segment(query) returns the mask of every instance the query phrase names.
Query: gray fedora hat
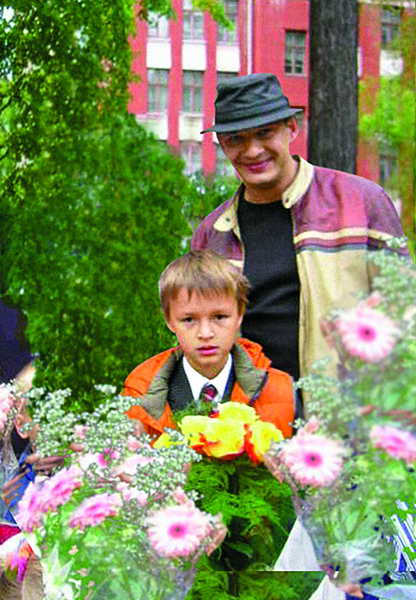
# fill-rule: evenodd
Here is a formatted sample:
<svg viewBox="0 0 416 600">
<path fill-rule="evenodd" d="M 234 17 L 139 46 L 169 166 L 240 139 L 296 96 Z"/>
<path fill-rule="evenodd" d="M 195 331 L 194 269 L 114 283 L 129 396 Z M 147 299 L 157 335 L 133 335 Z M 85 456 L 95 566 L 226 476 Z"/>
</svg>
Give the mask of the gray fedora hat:
<svg viewBox="0 0 416 600">
<path fill-rule="evenodd" d="M 281 86 L 276 76 L 270 73 L 258 73 L 255 74 L 231 78 L 219 83 L 217 87 L 217 97 L 215 101 L 215 124 L 201 133 L 213 132 L 222 133 L 229 133 L 262 126 L 288 118 L 302 111 L 302 109 L 290 108 L 288 99 L 283 93 Z"/>
</svg>

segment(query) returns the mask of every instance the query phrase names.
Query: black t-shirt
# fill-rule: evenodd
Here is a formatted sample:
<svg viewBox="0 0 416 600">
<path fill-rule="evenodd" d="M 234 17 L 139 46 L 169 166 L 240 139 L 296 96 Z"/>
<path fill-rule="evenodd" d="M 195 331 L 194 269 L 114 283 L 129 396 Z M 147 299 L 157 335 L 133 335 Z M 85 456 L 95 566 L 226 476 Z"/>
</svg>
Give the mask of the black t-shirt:
<svg viewBox="0 0 416 600">
<path fill-rule="evenodd" d="M 238 220 L 245 252 L 244 272 L 251 285 L 246 313 L 243 320 L 242 329 L 243 336 L 261 344 L 267 357 L 271 360 L 273 367 L 287 372 L 295 378 L 299 379 L 299 312 L 300 286 L 293 240 L 293 228 L 290 208 L 286 209 L 281 201 L 262 204 L 251 203 L 241 198 L 238 207 Z"/>
</svg>

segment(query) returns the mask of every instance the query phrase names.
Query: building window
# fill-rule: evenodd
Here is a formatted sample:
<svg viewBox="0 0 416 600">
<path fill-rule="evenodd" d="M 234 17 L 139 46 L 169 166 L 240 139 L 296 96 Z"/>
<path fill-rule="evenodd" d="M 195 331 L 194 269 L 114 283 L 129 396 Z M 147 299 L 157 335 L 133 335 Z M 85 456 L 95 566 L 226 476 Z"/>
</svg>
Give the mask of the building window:
<svg viewBox="0 0 416 600">
<path fill-rule="evenodd" d="M 215 173 L 220 176 L 224 176 L 229 177 L 237 175 L 234 168 L 224 154 L 219 144 L 215 144 L 216 158 L 216 162 Z"/>
<path fill-rule="evenodd" d="M 168 90 L 169 70 L 163 69 L 147 69 L 148 89 L 148 113 L 162 113 L 167 111 L 168 105 Z"/>
<path fill-rule="evenodd" d="M 216 76 L 217 80 L 217 85 L 225 80 L 238 76 L 238 73 L 234 72 L 217 72 Z"/>
<path fill-rule="evenodd" d="M 165 39 L 169 38 L 169 20 L 165 17 L 161 17 L 155 14 L 149 14 L 149 21 L 147 31 L 148 37 L 153 38 L 158 38 Z"/>
<path fill-rule="evenodd" d="M 202 12 L 197 11 L 193 8 L 191 0 L 184 0 L 183 7 L 183 39 L 188 40 L 204 40 L 204 16 Z"/>
<path fill-rule="evenodd" d="M 238 0 L 225 0 L 224 5 L 225 9 L 225 13 L 227 17 L 234 25 L 234 29 L 228 29 L 219 23 L 217 31 L 217 39 L 219 43 L 232 45 L 238 43 Z"/>
<path fill-rule="evenodd" d="M 285 73 L 290 74 L 303 75 L 305 72 L 305 50 L 306 32 L 302 31 L 286 31 L 285 44 Z"/>
<path fill-rule="evenodd" d="M 384 48 L 390 45 L 399 33 L 400 24 L 401 16 L 401 9 L 397 7 L 383 7 L 382 10 L 381 20 L 382 30 L 382 47 Z"/>
<path fill-rule="evenodd" d="M 202 114 L 203 80 L 203 72 L 199 71 L 183 71 L 183 111 L 189 113 Z"/>
<path fill-rule="evenodd" d="M 190 141 L 181 141 L 180 144 L 180 151 L 181 155 L 185 162 L 184 174 L 188 175 L 194 173 L 202 169 L 202 145 L 200 142 Z"/>
</svg>

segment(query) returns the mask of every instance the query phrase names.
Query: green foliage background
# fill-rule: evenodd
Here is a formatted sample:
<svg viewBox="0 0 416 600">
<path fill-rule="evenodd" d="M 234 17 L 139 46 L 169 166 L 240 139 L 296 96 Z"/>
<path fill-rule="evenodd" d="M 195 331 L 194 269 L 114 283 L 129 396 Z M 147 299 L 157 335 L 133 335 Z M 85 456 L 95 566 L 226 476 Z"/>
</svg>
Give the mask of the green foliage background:
<svg viewBox="0 0 416 600">
<path fill-rule="evenodd" d="M 402 213 L 401 218 L 404 230 L 409 240 L 409 247 L 415 260 L 416 210 L 416 119 L 415 102 L 416 83 L 415 58 L 415 14 L 408 11 L 401 22 L 400 34 L 396 40 L 392 42 L 389 51 L 394 56 L 401 56 L 403 63 L 403 70 L 400 75 L 385 77 L 381 77 L 376 101 L 372 110 L 361 115 L 359 127 L 360 133 L 364 138 L 378 141 L 381 148 L 387 149 L 388 153 L 396 153 L 398 165 L 397 176 L 390 183 L 399 192 L 402 203 Z M 375 82 L 361 83 L 360 96 L 372 98 L 371 89 Z"/>
<path fill-rule="evenodd" d="M 225 600 L 236 598 L 244 600 L 307 600 L 322 581 L 324 574 L 319 572 L 271 572 L 260 571 L 255 573 L 239 572 L 216 572 L 198 571 L 191 592 L 187 595 L 186 600 Z"/>
<path fill-rule="evenodd" d="M 120 389 L 128 373 L 139 363 L 175 343 L 164 323 L 159 306 L 157 281 L 163 269 L 186 249 L 192 232 L 182 210 L 186 203 L 190 219 L 194 213 L 193 198 L 200 204 L 196 186 L 182 174 L 183 162 L 171 154 L 165 145 L 146 133 L 127 112 L 131 49 L 128 39 L 133 30 L 135 6 L 131 0 L 48 0 L 37 4 L 23 0 L 11 0 L 0 8 L 0 109 L 2 116 L 0 160 L 0 297 L 22 309 L 28 318 L 27 336 L 33 353 L 37 353 L 35 384 L 52 389 L 71 387 L 76 410 L 92 408 L 95 400 L 90 391 L 94 383 L 113 384 Z M 150 0 L 141 6 L 142 18 L 150 10 L 171 15 L 171 0 Z M 204 1 L 204 7 L 223 20 L 223 6 Z"/>
</svg>

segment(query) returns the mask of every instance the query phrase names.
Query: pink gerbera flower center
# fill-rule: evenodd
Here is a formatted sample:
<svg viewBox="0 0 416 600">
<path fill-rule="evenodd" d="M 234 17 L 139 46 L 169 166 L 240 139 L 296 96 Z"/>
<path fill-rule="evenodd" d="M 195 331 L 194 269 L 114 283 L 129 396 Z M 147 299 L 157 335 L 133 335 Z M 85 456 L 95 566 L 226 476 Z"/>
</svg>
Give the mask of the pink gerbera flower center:
<svg viewBox="0 0 416 600">
<path fill-rule="evenodd" d="M 367 341 L 372 341 L 376 339 L 377 335 L 375 329 L 367 326 L 363 326 L 359 328 L 358 333 L 361 338 Z"/>
<path fill-rule="evenodd" d="M 323 460 L 322 455 L 315 453 L 310 453 L 305 456 L 305 462 L 308 466 L 317 467 L 321 466 L 323 462 Z"/>
<path fill-rule="evenodd" d="M 176 538 L 184 537 L 187 533 L 187 528 L 185 524 L 182 523 L 172 524 L 168 531 L 168 533 L 171 537 Z"/>
<path fill-rule="evenodd" d="M 364 361 L 375 363 L 385 359 L 390 354 L 397 342 L 400 336 L 400 330 L 397 324 L 384 314 L 369 307 L 364 307 L 358 304 L 358 306 L 343 313 L 335 322 L 335 327 L 338 331 L 341 337 L 342 343 L 349 354 Z"/>
</svg>

